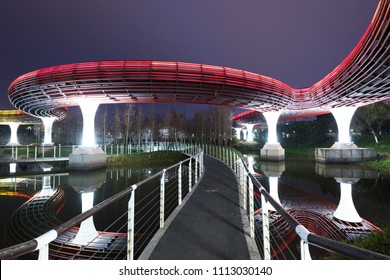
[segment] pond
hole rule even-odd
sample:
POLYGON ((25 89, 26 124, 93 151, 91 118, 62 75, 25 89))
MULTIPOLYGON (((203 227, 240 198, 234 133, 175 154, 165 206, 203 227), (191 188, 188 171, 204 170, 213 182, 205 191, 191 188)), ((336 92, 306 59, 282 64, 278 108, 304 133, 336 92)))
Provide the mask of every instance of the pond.
MULTIPOLYGON (((10 174, 7 166, 0 167, 0 204, 1 210, 0 227, 2 238, 1 248, 32 238, 59 224, 72 218, 83 211, 83 196, 88 193, 94 194, 90 198, 89 207, 98 203, 129 186, 140 181, 163 168, 159 167, 136 169, 100 170, 85 174, 64 172, 64 166, 58 165, 36 164, 17 168, 20 172, 10 174), (44 194, 54 198, 48 203, 30 205, 28 209, 20 210, 22 205, 31 198, 44 194)), ((344 235, 351 237, 357 236, 361 231, 356 229, 356 225, 361 226, 360 221, 364 220, 370 226, 381 228, 390 224, 389 210, 390 206, 390 176, 377 171, 354 165, 324 165, 311 160, 299 158, 288 158, 283 162, 263 162, 255 155, 246 155, 247 160, 260 182, 286 206, 294 210, 297 217, 302 209, 309 213, 326 217, 337 216, 340 223, 345 219, 351 219, 346 227, 351 232, 351 224, 355 226, 354 231, 344 235), (342 196, 348 197, 345 204, 340 208, 340 201, 342 196), (276 178, 277 182, 276 189, 272 184, 270 178, 276 178), (346 213, 344 208, 350 208, 346 213)), ((121 232, 126 232, 118 226, 111 226, 112 218, 125 211, 127 206, 127 200, 125 199, 94 216, 94 228, 103 231, 110 227, 110 231, 115 230, 121 232)), ((137 198, 145 197, 155 191, 154 197, 158 196, 158 180, 138 189, 137 198)), ((316 224, 307 220, 305 225, 313 232, 320 231, 316 224)), ((151 234, 148 230, 142 230, 142 235, 151 234)), ((147 214, 141 214, 141 219, 146 219, 147 214)), ((176 199, 178 194, 174 194, 172 200, 176 199)), ((167 174, 173 178, 176 174, 167 174)))

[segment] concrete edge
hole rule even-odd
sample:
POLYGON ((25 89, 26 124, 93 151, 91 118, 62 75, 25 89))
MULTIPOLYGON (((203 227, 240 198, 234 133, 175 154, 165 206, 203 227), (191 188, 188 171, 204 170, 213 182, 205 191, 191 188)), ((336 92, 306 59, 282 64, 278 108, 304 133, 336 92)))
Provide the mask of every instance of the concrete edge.
POLYGON ((192 191, 187 194, 183 199, 181 205, 177 206, 171 214, 165 221, 165 226, 157 231, 143 251, 138 259, 139 260, 148 260, 152 254, 155 248, 173 221, 185 205, 192 195, 196 190, 196 189, 203 177, 204 173, 198 178, 198 182, 193 186, 192 191))

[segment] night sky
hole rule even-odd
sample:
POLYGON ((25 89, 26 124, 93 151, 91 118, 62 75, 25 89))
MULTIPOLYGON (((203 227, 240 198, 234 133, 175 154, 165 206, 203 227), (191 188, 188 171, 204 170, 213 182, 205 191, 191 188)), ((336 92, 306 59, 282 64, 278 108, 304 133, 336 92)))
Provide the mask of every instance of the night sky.
MULTIPOLYGON (((374 0, 195 0, 68 0, 64 1, 46 0, 3 0, 0 5, 0 109, 14 109, 8 99, 7 90, 11 82, 19 76, 30 71, 50 66, 77 62, 103 60, 164 60, 202 63, 242 69, 275 78, 294 87, 305 87, 315 83, 335 68, 348 54, 362 36, 374 14, 378 1, 374 0)), ((185 110, 196 105, 185 105, 185 110)))

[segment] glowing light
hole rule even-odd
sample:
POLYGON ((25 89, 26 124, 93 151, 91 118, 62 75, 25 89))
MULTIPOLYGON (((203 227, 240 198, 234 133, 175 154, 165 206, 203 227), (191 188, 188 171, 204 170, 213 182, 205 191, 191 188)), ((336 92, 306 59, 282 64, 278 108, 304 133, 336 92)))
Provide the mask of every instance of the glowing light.
POLYGON ((247 142, 253 142, 254 138, 253 136, 253 132, 254 124, 246 124, 247 132, 247 142))
POLYGON ((57 119, 53 117, 42 117, 41 119, 44 125, 45 129, 44 140, 43 144, 52 144, 52 128, 53 122, 57 119))
MULTIPOLYGON (((273 199, 280 204, 280 201, 278 193, 278 177, 269 177, 269 184, 270 192, 269 192, 273 199)), ((268 206, 270 210, 276 211, 276 209, 269 203, 268 202, 268 206)))
POLYGON ((17 144, 17 145, 19 144, 17 136, 17 132, 19 125, 19 123, 9 123, 9 126, 11 130, 11 135, 9 143, 6 145, 12 145, 17 144))
POLYGON ((9 165, 10 169, 10 173, 16 173, 16 165, 17 167, 16 163, 10 163, 10 167, 9 165))
MULTIPOLYGON (((79 244, 87 244, 94 240, 98 235, 98 234, 95 227, 93 219, 93 215, 85 220, 80 224, 80 227, 78 232, 73 242, 79 244)), ((93 207, 94 193, 95 192, 90 192, 86 193, 82 193, 82 212, 84 212, 92 208, 93 207)))
POLYGON ((338 132, 339 142, 342 143, 350 143, 351 141, 349 131, 350 133, 350 129, 349 129, 352 118, 357 108, 358 107, 341 107, 339 108, 333 108, 330 110, 336 121, 338 128, 338 132))
POLYGON ((352 184, 346 183, 340 183, 340 190, 341 192, 339 204, 333 216, 337 218, 338 219, 349 222, 358 223, 362 222, 362 220, 357 211, 353 202, 352 195, 352 184))
POLYGON ((279 111, 275 111, 273 112, 264 112, 263 115, 265 117, 268 127, 268 139, 267 143, 270 144, 278 144, 277 135, 277 122, 281 112, 279 111))
POLYGON ((243 129, 239 128, 235 128, 236 132, 236 137, 239 141, 241 138, 241 130, 243 129))
POLYGON ((83 129, 82 142, 82 146, 96 146, 95 137, 95 124, 94 126, 95 115, 99 104, 98 102, 94 102, 87 99, 84 99, 79 101, 79 105, 81 109, 83 117, 83 129))

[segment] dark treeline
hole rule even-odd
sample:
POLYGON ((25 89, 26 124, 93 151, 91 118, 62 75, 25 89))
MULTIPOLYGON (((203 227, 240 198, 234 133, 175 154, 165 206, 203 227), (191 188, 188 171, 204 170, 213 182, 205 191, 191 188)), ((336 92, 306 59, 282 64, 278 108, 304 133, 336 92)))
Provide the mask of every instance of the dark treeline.
MULTIPOLYGON (((185 142, 223 144, 227 144, 232 138, 231 121, 232 111, 229 107, 215 106, 210 106, 204 109, 199 110, 191 118, 179 112, 172 106, 164 113, 156 113, 156 105, 120 104, 118 105, 100 105, 96 114, 95 121, 95 132, 97 144, 102 145, 116 144, 125 145, 131 144, 133 145, 148 142, 185 142)), ((68 116, 63 121, 55 122, 53 128, 53 142, 67 145, 77 145, 81 143, 82 131, 83 124, 81 110, 76 107, 70 109, 68 116)))

